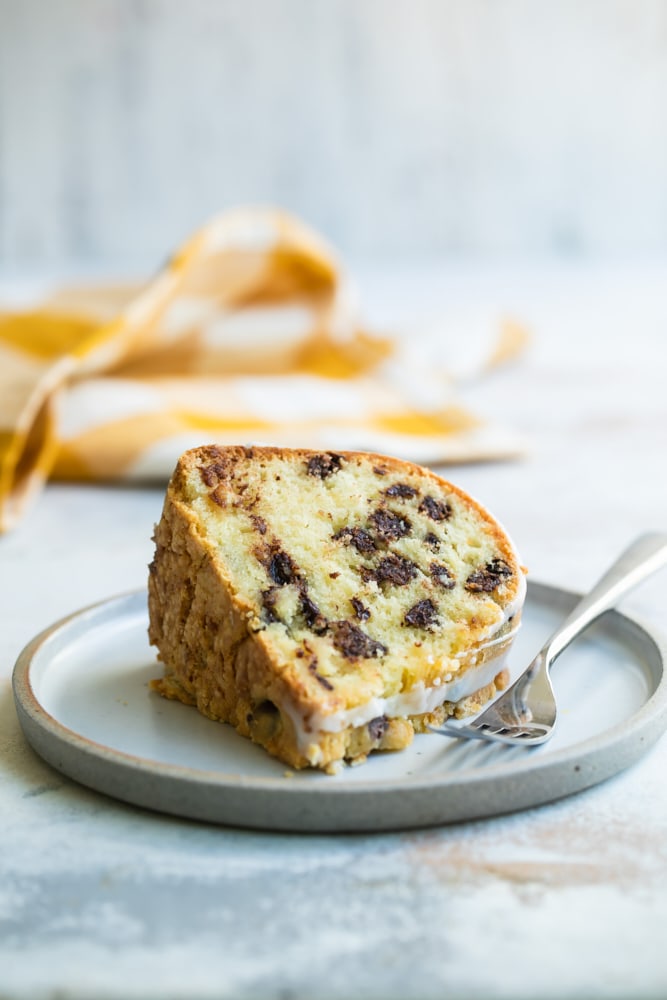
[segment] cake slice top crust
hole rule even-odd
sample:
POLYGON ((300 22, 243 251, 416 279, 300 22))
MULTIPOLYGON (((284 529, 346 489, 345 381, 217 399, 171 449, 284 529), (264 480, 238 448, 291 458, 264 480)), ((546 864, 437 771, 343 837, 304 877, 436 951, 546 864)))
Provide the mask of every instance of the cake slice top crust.
POLYGON ((417 684, 436 685, 474 664, 477 653, 511 633, 519 617, 525 591, 523 573, 510 539, 483 508, 457 488, 423 468, 391 458, 363 453, 207 446, 184 453, 171 480, 166 500, 189 525, 189 530, 246 619, 255 641, 263 645, 295 704, 316 707, 320 714, 352 709, 376 697, 387 697, 411 690, 417 684))

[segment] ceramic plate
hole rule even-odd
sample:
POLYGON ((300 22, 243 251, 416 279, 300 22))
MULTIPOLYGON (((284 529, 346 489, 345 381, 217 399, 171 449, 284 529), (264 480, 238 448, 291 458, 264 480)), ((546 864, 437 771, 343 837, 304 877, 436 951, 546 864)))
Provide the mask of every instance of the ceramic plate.
MULTIPOLYGON (((66 618, 36 637, 19 656, 14 672, 14 695, 21 724, 28 741, 47 762, 76 781, 112 796, 147 808, 200 820, 275 830, 320 831, 387 830, 433 825, 499 814, 545 803, 600 782, 634 762, 667 728, 667 682, 664 675, 665 642, 645 626, 619 612, 608 612, 559 658, 552 673, 560 711, 556 733, 548 744, 530 749, 445 738, 434 734, 417 736, 412 746, 403 752, 371 755, 367 763, 332 776, 315 772, 292 772, 227 726, 204 719, 195 709, 162 699, 147 689, 149 680, 161 673, 147 638, 146 594, 142 591, 110 599, 66 618)), ((534 582, 529 587, 522 628, 513 649, 512 662, 519 671, 578 600, 575 594, 534 582)))

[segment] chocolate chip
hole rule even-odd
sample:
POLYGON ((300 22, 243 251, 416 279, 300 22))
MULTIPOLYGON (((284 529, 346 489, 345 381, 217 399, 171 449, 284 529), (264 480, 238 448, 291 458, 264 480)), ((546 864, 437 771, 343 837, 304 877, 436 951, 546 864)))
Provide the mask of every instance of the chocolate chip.
POLYGON ((273 548, 269 557, 267 565, 267 571, 272 581, 280 586, 294 582, 298 575, 296 565, 288 554, 280 548, 273 548))
POLYGON ((351 603, 355 613, 355 617, 360 621, 367 621, 371 616, 371 612, 358 597, 351 597, 351 603))
POLYGON ((404 618, 404 624, 410 626, 424 628, 428 628, 437 621, 437 608, 433 602, 429 599, 424 599, 413 606, 406 614, 404 618))
POLYGON ((379 584, 386 582, 398 586, 405 586, 416 576, 417 568, 413 562, 401 556, 392 554, 380 560, 376 568, 372 569, 362 568, 362 575, 365 580, 373 579, 379 584))
POLYGON ((399 497, 405 499, 413 499, 417 494, 417 490, 408 484, 400 483, 394 483, 384 491, 384 495, 388 497, 399 497))
POLYGON ((352 623, 346 620, 334 622, 330 626, 333 631, 333 646, 345 657, 351 660, 362 658, 371 658, 382 655, 387 652, 387 647, 381 643, 373 639, 352 623))
POLYGON ((433 532, 429 532, 424 539, 424 544, 426 545, 434 551, 439 550, 441 542, 433 532))
POLYGON ((411 524, 409 520, 403 516, 385 508, 379 508, 371 514, 370 519, 380 538, 384 541, 396 540, 408 534, 411 529, 411 524))
POLYGON ((254 527, 260 535, 265 535, 267 531, 267 525, 265 520, 261 517, 252 513, 250 516, 254 527))
POLYGON ((373 471, 376 475, 380 476, 384 476, 387 474, 387 470, 384 468, 378 466, 374 466, 373 471))
POLYGON ((367 725, 370 737, 375 741, 379 741, 385 734, 389 726, 389 719, 383 715, 370 720, 367 725))
POLYGON ((302 593, 300 599, 300 607, 308 626, 317 634, 321 634, 326 631, 328 624, 327 620, 315 603, 306 593, 302 593))
POLYGON ((272 587, 261 593, 261 598, 265 613, 264 616, 268 623, 280 621, 280 619, 276 612, 275 607, 278 591, 277 587, 272 587))
POLYGON ((359 552, 363 554, 374 552, 376 547, 375 543, 370 533, 363 528, 355 527, 345 527, 338 532, 333 536, 333 540, 342 540, 347 544, 352 545, 359 552))
POLYGON ((317 658, 313 658, 313 660, 309 663, 308 668, 318 682, 326 689, 330 691, 334 690, 334 685, 325 677, 318 672, 317 667, 317 658))
POLYGON ((312 476, 318 477, 323 480, 340 470, 342 463, 342 456, 330 452, 316 455, 310 458, 307 463, 307 473, 312 476))
POLYGON ((422 513, 424 513, 433 520, 437 522, 445 521, 451 517, 452 513, 452 508, 448 503, 438 500, 431 496, 425 496, 418 509, 422 513))
POLYGON ((498 558, 494 558, 483 567, 472 573, 468 578, 465 585, 466 590, 475 593, 483 592, 488 593, 493 591, 505 579, 512 576, 512 571, 509 565, 503 560, 498 558))
POLYGON ((432 578, 437 585, 446 590, 452 590, 455 586, 455 579, 448 567, 442 564, 434 562, 430 564, 429 571, 432 578))

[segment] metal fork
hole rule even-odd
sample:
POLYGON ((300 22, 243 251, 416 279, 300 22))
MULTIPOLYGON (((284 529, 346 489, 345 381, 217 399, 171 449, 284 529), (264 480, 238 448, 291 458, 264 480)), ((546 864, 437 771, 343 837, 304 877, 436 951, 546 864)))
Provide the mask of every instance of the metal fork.
POLYGON ((441 727, 429 727, 432 732, 451 737, 471 738, 514 745, 533 746, 548 741, 553 733, 556 721, 557 707, 549 671, 555 660, 584 629, 639 583, 667 563, 667 533, 648 533, 637 538, 622 554, 556 630, 519 678, 489 707, 471 721, 464 724, 449 720, 441 727))

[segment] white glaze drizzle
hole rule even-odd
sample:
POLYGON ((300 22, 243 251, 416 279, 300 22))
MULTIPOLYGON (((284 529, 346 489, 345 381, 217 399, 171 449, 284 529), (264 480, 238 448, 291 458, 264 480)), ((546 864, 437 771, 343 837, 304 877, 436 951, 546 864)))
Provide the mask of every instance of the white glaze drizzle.
POLYGON ((300 750, 305 753, 316 742, 318 733, 339 732, 349 727, 363 725, 378 717, 396 718, 433 712, 446 701, 456 702, 473 694, 490 683, 503 669, 514 631, 498 638, 498 642, 502 641, 507 643, 496 656, 492 657, 478 668, 473 665, 459 676, 446 674, 444 678, 438 677, 433 685, 427 687, 423 682, 416 683, 410 690, 386 697, 375 697, 354 708, 331 713, 311 712, 307 721, 304 715, 293 703, 285 701, 281 707, 292 721, 300 750))

